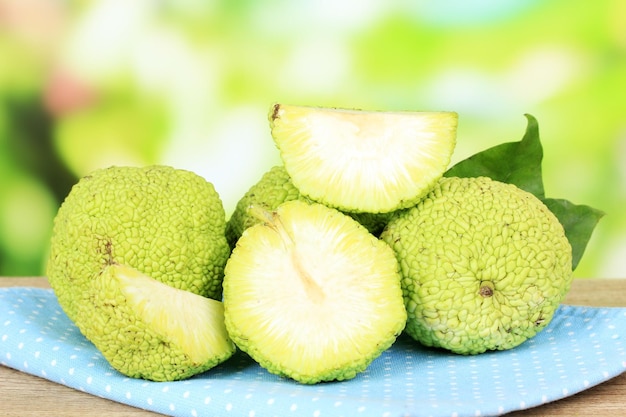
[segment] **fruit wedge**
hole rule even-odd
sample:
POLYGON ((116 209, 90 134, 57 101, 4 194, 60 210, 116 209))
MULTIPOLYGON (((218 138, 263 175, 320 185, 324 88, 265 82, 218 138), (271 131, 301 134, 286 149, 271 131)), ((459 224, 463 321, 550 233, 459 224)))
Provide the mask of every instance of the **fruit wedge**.
POLYGON ((323 381, 352 379, 393 343, 405 326, 406 317, 400 285, 399 266, 389 246, 372 235, 354 219, 336 210, 320 204, 294 200, 283 203, 274 212, 252 207, 253 212, 264 221, 245 229, 227 263, 224 282, 224 301, 226 326, 233 342, 270 372, 291 378, 302 383, 311 384, 323 381))
POLYGON ((455 147, 458 116, 455 112, 380 112, 275 104, 269 114, 271 133, 286 169, 296 187, 304 195, 315 201, 349 212, 383 213, 409 207, 417 203, 442 176, 449 164, 455 147))
POLYGON ((157 381, 170 381, 183 379, 207 370, 228 359, 235 352, 235 347, 226 330, 224 320, 224 311, 222 302, 211 299, 164 284, 128 266, 112 264, 105 267, 100 275, 91 282, 91 303, 84 303, 79 306, 79 318, 76 323, 84 335, 100 350, 111 366, 127 376, 157 381))

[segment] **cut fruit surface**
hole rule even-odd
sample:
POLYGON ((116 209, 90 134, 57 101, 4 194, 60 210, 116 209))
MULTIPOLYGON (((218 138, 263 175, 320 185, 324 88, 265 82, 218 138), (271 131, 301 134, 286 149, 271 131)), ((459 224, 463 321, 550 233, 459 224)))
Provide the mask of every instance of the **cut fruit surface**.
POLYGON ((272 136, 291 179, 300 192, 311 199, 344 211, 379 213, 388 212, 414 205, 441 177, 447 168, 456 143, 458 116, 455 112, 382 112, 324 108, 275 104, 271 110, 269 117, 272 136))
POLYGON ((224 301, 226 326, 233 341, 270 372, 292 378, 303 383, 349 379, 366 368, 370 362, 392 344, 405 325, 406 317, 400 286, 399 267, 392 251, 357 222, 345 214, 317 203, 313 204, 295 200, 284 203, 274 212, 260 211, 255 214, 265 220, 245 230, 227 263, 224 284, 224 301))
POLYGON ((235 352, 235 346, 226 331, 224 320, 224 310, 222 302, 211 299, 164 284, 128 266, 113 264, 105 267, 102 273, 92 281, 92 304, 84 304, 80 306, 81 319, 76 323, 85 336, 98 348, 113 367, 127 376, 158 381, 169 381, 183 379, 207 370, 228 359, 235 352))

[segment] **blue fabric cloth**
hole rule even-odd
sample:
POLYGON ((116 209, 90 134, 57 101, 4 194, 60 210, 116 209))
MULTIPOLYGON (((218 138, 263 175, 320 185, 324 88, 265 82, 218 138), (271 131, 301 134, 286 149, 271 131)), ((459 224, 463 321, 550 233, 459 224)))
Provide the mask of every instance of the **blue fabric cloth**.
POLYGON ((372 363, 367 370, 352 380, 307 386, 270 374, 241 352, 219 366, 185 381, 159 383, 128 378, 113 370, 95 347, 85 339, 63 312, 51 290, 19 287, 0 289, 0 364, 89 393, 133 406, 172 416, 238 416, 253 417, 276 416, 320 417, 333 416, 375 416, 388 417, 413 416, 491 416, 536 406, 575 394, 618 375, 626 370, 626 308, 597 308, 561 305, 550 325, 532 339, 512 350, 471 356, 461 356, 421 346, 404 336, 372 363))

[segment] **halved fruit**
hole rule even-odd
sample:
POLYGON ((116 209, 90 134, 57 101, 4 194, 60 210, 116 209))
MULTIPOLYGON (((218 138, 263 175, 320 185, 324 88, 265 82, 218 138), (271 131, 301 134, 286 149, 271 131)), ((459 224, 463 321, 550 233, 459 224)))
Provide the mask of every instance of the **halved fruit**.
POLYGON ((228 359, 235 351, 235 346, 225 330, 223 302, 211 299, 166 285, 128 266, 112 264, 105 267, 100 275, 91 282, 91 303, 80 304, 77 325, 83 334, 96 346, 111 365, 120 372, 130 377, 159 381, 170 381, 183 379, 207 370, 228 359))
POLYGON ((409 207, 417 203, 442 176, 449 164, 455 146, 458 115, 454 112, 382 112, 312 107, 276 104, 272 107, 269 117, 272 137, 279 151, 285 167, 294 184, 302 194, 317 202, 349 212, 383 213, 409 207))
POLYGON ((245 229, 227 263, 224 282, 224 301, 226 326, 233 341, 268 371, 308 384, 332 380, 352 379, 393 343, 404 327, 407 317, 400 287, 399 266, 389 246, 372 235, 354 219, 336 210, 320 204, 294 200, 281 204, 274 212, 252 207, 253 212, 264 221, 245 229))

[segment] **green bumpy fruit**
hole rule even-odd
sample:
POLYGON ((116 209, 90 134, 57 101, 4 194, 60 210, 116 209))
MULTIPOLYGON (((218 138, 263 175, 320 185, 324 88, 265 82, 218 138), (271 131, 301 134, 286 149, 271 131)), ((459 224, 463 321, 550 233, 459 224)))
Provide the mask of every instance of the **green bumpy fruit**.
POLYGON ((513 348, 536 334, 547 325, 569 289, 572 280, 571 247, 559 221, 539 199, 515 186, 483 178, 451 178, 445 178, 416 206, 399 214, 390 221, 380 237, 394 249, 401 266, 403 295, 408 314, 406 333, 426 346, 441 347, 460 354, 475 354, 490 350, 503 350, 513 348))
POLYGON ((91 282, 109 264, 127 265, 165 284, 206 297, 221 299, 223 270, 231 250, 225 238, 225 214, 221 200, 212 184, 194 173, 165 166, 143 167, 112 167, 98 170, 82 178, 72 189, 61 206, 55 218, 46 273, 64 311, 81 329, 86 324, 77 312, 79 305, 91 302, 89 288, 91 282))
MULTIPOLYGON (((226 226, 226 237, 232 249, 245 229, 260 222, 258 218, 250 214, 247 209, 252 206, 261 207, 267 210, 276 210, 280 204, 289 201, 298 200, 306 202, 312 201, 301 194, 292 181, 284 166, 280 165, 273 167, 263 175, 259 181, 251 187, 238 202, 226 226)), ((382 230, 393 213, 346 213, 367 228, 369 232, 377 236, 382 230)))

